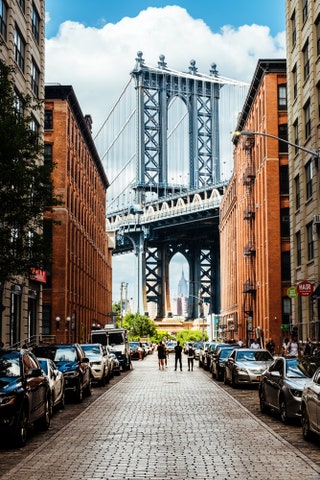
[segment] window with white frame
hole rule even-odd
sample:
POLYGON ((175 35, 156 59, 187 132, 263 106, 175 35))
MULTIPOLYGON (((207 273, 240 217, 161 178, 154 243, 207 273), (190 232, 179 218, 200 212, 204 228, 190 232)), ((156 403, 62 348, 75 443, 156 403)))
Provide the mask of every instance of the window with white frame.
POLYGON ((16 28, 14 34, 14 42, 15 60, 20 69, 24 72, 25 64, 25 42, 20 32, 16 26, 16 28))

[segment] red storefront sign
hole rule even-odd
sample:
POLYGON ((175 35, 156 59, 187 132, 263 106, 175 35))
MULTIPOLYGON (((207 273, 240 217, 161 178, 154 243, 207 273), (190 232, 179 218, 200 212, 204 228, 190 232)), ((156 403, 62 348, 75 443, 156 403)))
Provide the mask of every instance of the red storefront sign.
POLYGON ((297 286, 297 290, 299 295, 304 296, 308 296, 312 295, 313 291, 314 291, 314 287, 312 283, 308 281, 301 281, 297 286))
POLYGON ((39 269, 32 268, 31 270, 30 279, 41 283, 46 283, 46 271, 39 269))

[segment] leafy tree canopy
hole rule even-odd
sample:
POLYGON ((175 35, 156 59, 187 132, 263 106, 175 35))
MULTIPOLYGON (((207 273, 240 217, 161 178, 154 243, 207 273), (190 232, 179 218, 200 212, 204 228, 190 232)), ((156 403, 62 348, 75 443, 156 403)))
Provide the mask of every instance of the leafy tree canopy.
POLYGON ((40 141, 38 134, 33 127, 34 123, 33 112, 43 107, 43 102, 36 101, 28 95, 18 95, 15 91, 13 81, 14 70, 0 60, 0 164, 1 168, 0 189, 0 283, 11 279, 18 275, 28 276, 32 268, 46 268, 50 255, 50 244, 43 234, 44 216, 53 206, 58 204, 59 200, 52 195, 52 175, 53 164, 43 164, 43 145, 40 141))

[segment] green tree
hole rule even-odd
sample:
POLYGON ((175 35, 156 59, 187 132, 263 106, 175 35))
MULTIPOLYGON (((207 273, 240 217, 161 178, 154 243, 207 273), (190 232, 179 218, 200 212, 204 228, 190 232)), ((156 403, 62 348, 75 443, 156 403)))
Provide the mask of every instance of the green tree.
POLYGON ((129 333, 129 338, 133 340, 134 339, 139 339, 142 337, 155 337, 157 329, 155 324, 149 317, 144 315, 136 314, 128 313, 130 314, 126 314, 123 320, 123 326, 128 329, 129 333))
POLYGON ((17 94, 14 89, 13 76, 15 70, 0 60, 0 163, 1 167, 0 188, 0 283, 13 279, 18 275, 28 276, 33 268, 46 268, 50 259, 50 246, 51 242, 46 239, 44 233, 44 215, 50 212, 51 208, 59 203, 58 199, 53 197, 52 182, 51 176, 54 165, 43 163, 43 145, 39 140, 37 132, 32 128, 33 120, 32 113, 36 110, 43 108, 43 102, 36 101, 30 96, 17 94))

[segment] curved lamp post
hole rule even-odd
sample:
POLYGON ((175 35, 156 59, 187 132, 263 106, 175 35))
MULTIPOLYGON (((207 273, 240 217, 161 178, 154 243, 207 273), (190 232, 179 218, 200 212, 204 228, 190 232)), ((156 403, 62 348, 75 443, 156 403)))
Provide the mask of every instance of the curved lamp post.
POLYGON ((232 132, 234 136, 238 136, 236 137, 243 136, 262 136, 274 139, 280 141, 281 141, 291 146, 301 150, 312 155, 314 158, 319 159, 320 157, 320 148, 316 150, 309 149, 291 142, 289 142, 289 141, 274 135, 262 132, 259 132, 247 130, 243 130, 241 131, 236 131, 232 132))

